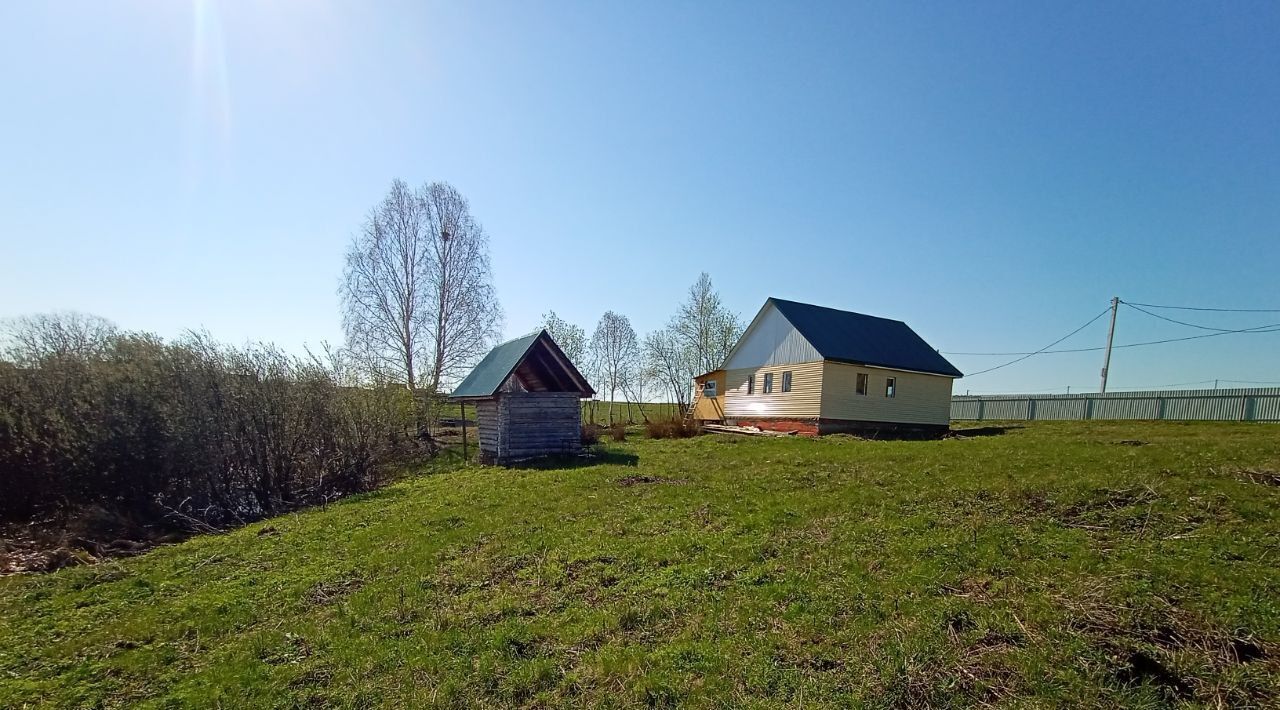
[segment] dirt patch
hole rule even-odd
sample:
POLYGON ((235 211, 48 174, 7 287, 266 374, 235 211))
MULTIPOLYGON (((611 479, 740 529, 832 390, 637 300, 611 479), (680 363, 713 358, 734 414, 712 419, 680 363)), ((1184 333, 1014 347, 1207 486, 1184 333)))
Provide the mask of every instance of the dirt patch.
MULTIPOLYGON (((1218 674, 1235 665, 1254 663, 1271 664, 1274 650, 1248 632, 1237 630, 1229 633, 1208 627, 1192 615, 1173 608, 1155 618, 1133 618, 1133 610, 1105 603, 1098 599, 1083 603, 1060 598, 1059 604, 1074 611, 1069 627, 1090 639, 1092 645, 1106 657, 1113 682, 1123 686, 1146 684, 1158 687, 1170 702, 1195 698, 1220 700, 1221 689, 1206 683, 1202 673, 1206 665, 1218 674), (1187 663, 1188 656, 1200 662, 1187 663)), ((1256 688, 1226 705, 1245 703, 1266 706, 1275 699, 1274 691, 1264 688, 1256 688)))
POLYGON ((312 604, 320 606, 331 604, 361 589, 365 583, 363 579, 355 575, 348 575, 337 579, 320 582, 312 586, 305 597, 312 604))
POLYGON ((1148 442, 1142 440, 1130 439, 1126 439, 1115 442, 1117 445, 1137 447, 1144 446, 1148 445, 1148 442))
POLYGON ((1060 523, 1068 527, 1096 530, 1133 530, 1145 525, 1147 521, 1141 514, 1143 508, 1147 509, 1160 498, 1153 488, 1145 487, 1121 489, 1094 489, 1086 499, 1061 506, 1050 513, 1060 523))
POLYGON ((180 530, 152 525, 142 525, 128 517, 97 506, 85 506, 68 510, 57 516, 46 519, 0 526, 0 576, 11 574, 52 572, 66 567, 96 563, 106 559, 137 555, 161 544, 180 541, 191 535, 180 530))
POLYGON ((1243 480, 1261 485, 1276 487, 1280 487, 1280 472, 1266 469, 1241 469, 1237 475, 1243 480))
POLYGON ((658 484, 673 484, 677 485, 687 483, 687 479, 672 479, 647 475, 633 475, 621 478, 616 481, 617 484, 624 487, 629 487, 637 485, 658 484))
POLYGON ((1115 677, 1117 681, 1124 685, 1151 683, 1161 688, 1178 699, 1189 699, 1192 695, 1192 688, 1185 680, 1158 660, 1142 651, 1121 652, 1111 655, 1116 663, 1115 677))
POLYGON ((947 439, 961 439, 977 437, 997 436, 1002 435, 1012 429, 1021 428, 1014 426, 983 426, 981 427, 973 427, 952 429, 945 433, 942 438, 947 439))

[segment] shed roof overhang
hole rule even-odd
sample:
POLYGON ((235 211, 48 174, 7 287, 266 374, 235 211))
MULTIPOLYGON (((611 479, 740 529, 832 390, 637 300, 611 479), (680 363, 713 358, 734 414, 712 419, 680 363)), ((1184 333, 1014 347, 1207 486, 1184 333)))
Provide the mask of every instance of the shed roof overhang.
POLYGON ((583 397, 590 397, 595 393, 587 381, 544 329, 536 333, 498 345, 486 355, 450 396, 450 400, 461 401, 490 399, 500 394, 509 379, 514 377, 527 392, 571 392, 583 397))

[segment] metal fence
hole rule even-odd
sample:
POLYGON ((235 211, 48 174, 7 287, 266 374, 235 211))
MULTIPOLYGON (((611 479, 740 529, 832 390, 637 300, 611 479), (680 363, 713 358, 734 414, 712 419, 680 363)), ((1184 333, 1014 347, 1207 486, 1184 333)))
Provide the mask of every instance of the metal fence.
POLYGON ((952 397, 951 418, 955 420, 1184 420, 1235 421, 1280 421, 1280 387, 1244 389, 1123 392, 1101 394, 1039 395, 961 395, 952 397))

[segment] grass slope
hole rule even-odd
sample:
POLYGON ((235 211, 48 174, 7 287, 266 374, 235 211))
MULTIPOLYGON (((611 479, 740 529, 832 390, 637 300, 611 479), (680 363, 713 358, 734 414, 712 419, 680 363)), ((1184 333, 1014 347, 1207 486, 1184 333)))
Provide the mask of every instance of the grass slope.
POLYGON ((371 495, 157 550, 135 559, 37 576, 0 579, 0 706, 609 706, 694 704, 727 707, 985 705, 1158 707, 1176 703, 1272 706, 1280 699, 1280 514, 1280 429, 1266 425, 1147 423, 1036 423, 1004 434, 938 442, 870 442, 838 437, 820 440, 708 437, 612 444, 603 463, 579 468, 505 470, 477 467, 417 476, 371 495))

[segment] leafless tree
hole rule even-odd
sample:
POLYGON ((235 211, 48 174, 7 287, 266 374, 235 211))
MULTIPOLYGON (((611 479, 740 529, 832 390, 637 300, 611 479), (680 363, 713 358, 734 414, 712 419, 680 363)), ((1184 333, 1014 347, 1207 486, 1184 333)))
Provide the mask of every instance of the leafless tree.
POLYGON ((360 233, 348 247, 341 294, 347 346, 376 379, 400 382, 415 391, 424 379, 432 393, 480 356, 497 334, 502 314, 494 293, 489 264, 487 235, 471 215, 467 201, 447 183, 431 183, 413 192, 403 181, 396 180, 385 200, 371 211, 360 233))
POLYGON ((656 382, 660 382, 662 387, 669 389, 680 411, 685 411, 690 403, 691 381, 694 374, 687 349, 683 348, 672 330, 665 328, 650 333, 645 337, 643 349, 644 361, 656 382))
POLYGON ((719 368, 745 328, 740 318, 724 306, 718 294, 714 289, 709 274, 703 272, 689 290, 687 299, 681 306, 669 326, 684 348, 690 352, 693 375, 719 368))
POLYGON ((427 281, 428 265, 426 205, 402 180, 396 180, 384 200, 370 212, 359 235, 353 239, 347 250, 343 282, 340 291, 347 346, 377 379, 401 382, 411 390, 416 389, 425 347, 425 326, 429 314, 427 281))
POLYGON ((500 334, 502 313, 492 282, 488 248, 488 237, 483 228, 471 215, 469 202, 448 183, 436 182, 422 188, 421 195, 427 209, 430 256, 427 282, 430 288, 428 331, 434 347, 430 373, 430 384, 433 392, 439 392, 442 383, 461 377, 463 370, 484 355, 488 347, 500 334))
POLYGON ((609 423, 613 422, 614 401, 619 390, 623 390, 625 395, 625 385, 628 374, 634 369, 639 353, 635 332, 626 316, 607 310, 601 318, 593 335, 590 346, 600 386, 609 392, 609 403, 607 416, 609 423))
POLYGON ((582 328, 566 321, 561 318, 553 311, 543 314, 543 326, 569 359, 580 370, 585 371, 586 367, 587 344, 585 332, 582 328))
POLYGON ((56 312, 18 317, 0 323, 0 332, 3 336, 8 357, 15 362, 27 363, 46 357, 89 356, 100 355, 118 332, 116 325, 108 320, 94 315, 75 312, 56 312))
POLYGON ((686 410, 691 402, 693 376, 719 368, 743 332, 743 324, 739 317, 724 306, 713 286, 709 275, 705 271, 689 289, 687 298, 665 328, 648 334, 643 347, 645 364, 664 388, 668 388, 681 411, 686 410))
POLYGON ((628 402, 628 423, 634 423, 631 404, 634 403, 640 414, 643 421, 647 423, 649 419, 643 405, 645 401, 645 392, 647 387, 656 381, 655 374, 647 361, 641 348, 637 347, 635 355, 631 360, 631 367, 625 375, 621 385, 628 402))

